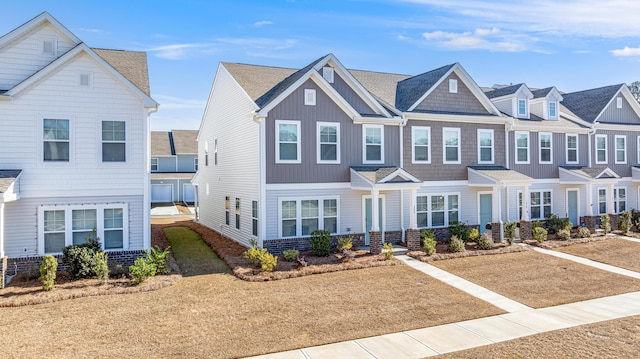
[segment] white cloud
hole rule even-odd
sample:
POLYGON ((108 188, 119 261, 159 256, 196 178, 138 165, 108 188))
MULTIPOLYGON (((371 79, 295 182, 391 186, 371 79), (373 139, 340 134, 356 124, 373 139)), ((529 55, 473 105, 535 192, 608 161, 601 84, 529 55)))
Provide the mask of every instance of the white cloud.
POLYGON ((266 25, 270 25, 274 23, 272 21, 262 20, 264 21, 259 21, 254 23, 254 27, 261 27, 266 25))
POLYGON ((512 35, 503 33, 500 29, 496 28, 487 29, 479 28, 472 32, 470 31, 460 33, 440 31, 426 32, 422 34, 423 38, 428 41, 435 42, 437 45, 452 49, 459 50, 481 49, 498 52, 519 52, 528 50, 530 48, 525 44, 535 42, 537 39, 521 36, 523 35, 512 35))
POLYGON ((191 50, 197 49, 201 49, 211 47, 210 44, 184 43, 186 44, 174 44, 158 46, 146 49, 146 51, 154 53, 158 57, 170 60, 180 60, 188 57, 191 50))
POLYGON ((79 28, 78 30, 83 32, 98 33, 107 33, 106 31, 99 29, 83 28, 79 28))
POLYGON ((627 46, 626 46, 622 49, 617 49, 609 51, 615 56, 626 57, 631 57, 640 56, 640 47, 635 48, 631 48, 627 46))

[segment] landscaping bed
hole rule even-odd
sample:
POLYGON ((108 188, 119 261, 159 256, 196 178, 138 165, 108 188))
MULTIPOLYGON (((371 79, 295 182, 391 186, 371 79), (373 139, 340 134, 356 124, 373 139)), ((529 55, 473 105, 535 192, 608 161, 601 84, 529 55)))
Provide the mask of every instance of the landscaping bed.
POLYGON ((549 235, 547 239, 543 242, 539 242, 533 239, 529 240, 524 240, 523 243, 530 245, 535 246, 546 249, 553 249, 562 247, 571 246, 578 244, 607 240, 615 238, 615 234, 605 234, 600 231, 595 232, 597 233, 593 233, 591 237, 581 238, 577 238, 573 237, 567 240, 563 240, 558 238, 554 235, 549 235))
POLYGON ((528 251, 526 247, 515 245, 510 245, 506 243, 496 243, 492 249, 486 250, 479 249, 474 241, 465 243, 465 251, 453 253, 448 253, 448 243, 439 241, 436 245, 436 254, 428 255, 423 251, 411 251, 406 255, 424 262, 430 262, 449 259, 460 258, 475 256, 480 256, 502 254, 528 251))
POLYGON ((609 240, 585 243, 565 247, 557 248, 558 251, 586 258, 603 263, 638 272, 640 272, 640 243, 635 242, 611 236, 606 237, 609 240))

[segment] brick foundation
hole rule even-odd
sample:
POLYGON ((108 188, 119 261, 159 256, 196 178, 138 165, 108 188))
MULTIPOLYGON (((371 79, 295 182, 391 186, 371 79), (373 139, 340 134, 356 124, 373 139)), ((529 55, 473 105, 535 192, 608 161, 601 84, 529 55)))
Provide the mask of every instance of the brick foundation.
POLYGON ((492 222, 491 225, 492 240, 496 243, 502 242, 501 229, 502 231, 502 223, 496 222, 492 222))
POLYGON ((369 246, 371 255, 372 254, 380 254, 382 251, 382 232, 378 232, 372 231, 370 233, 370 242, 369 246))
POLYGON ((386 243, 390 243, 397 244, 402 242, 402 231, 385 231, 384 234, 384 242, 386 243))
MULTIPOLYGON (((295 249, 302 252, 311 250, 310 237, 301 237, 299 238, 291 238, 267 240, 263 240, 263 248, 266 248, 271 254, 281 254, 284 250, 295 249)), ((355 234, 352 234, 352 242, 354 247, 360 247, 365 246, 365 237, 364 233, 359 233, 355 234)), ((331 249, 336 249, 338 242, 338 238, 344 237, 348 236, 345 233, 340 235, 335 235, 330 237, 331 249)), ((398 243, 401 239, 401 231, 399 236, 398 243)), ((385 235, 388 233, 396 233, 394 232, 386 232, 385 235)))
POLYGON ((420 237, 420 230, 418 229, 407 229, 405 233, 406 240, 408 249, 411 251, 419 251, 421 246, 420 237))
POLYGON ((585 226, 585 227, 589 229, 591 233, 595 233, 596 228, 599 218, 598 216, 584 216, 583 218, 583 222, 585 226))
POLYGON ((520 235, 520 240, 525 241, 523 240, 528 240, 533 238, 532 233, 532 223, 529 221, 525 221, 521 220, 520 223, 519 233, 520 235))

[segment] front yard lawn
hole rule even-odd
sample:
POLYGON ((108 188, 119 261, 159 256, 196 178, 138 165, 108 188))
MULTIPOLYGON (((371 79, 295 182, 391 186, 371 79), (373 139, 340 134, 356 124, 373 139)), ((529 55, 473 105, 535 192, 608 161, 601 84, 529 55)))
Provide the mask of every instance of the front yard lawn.
POLYGON ((197 233, 185 227, 168 227, 164 229, 164 233, 171 246, 172 251, 178 265, 183 276, 188 276, 217 273, 231 273, 231 271, 224 261, 219 258, 200 237, 197 233))
POLYGON ((640 280, 604 271, 566 260, 532 251, 491 256, 471 257, 432 262, 431 264, 531 307, 538 308, 557 305, 640 290, 640 280))
POLYGON ((640 243, 630 241, 619 238, 613 238, 603 241, 592 242, 559 248, 554 250, 590 259, 596 261, 635 271, 640 272, 640 243))

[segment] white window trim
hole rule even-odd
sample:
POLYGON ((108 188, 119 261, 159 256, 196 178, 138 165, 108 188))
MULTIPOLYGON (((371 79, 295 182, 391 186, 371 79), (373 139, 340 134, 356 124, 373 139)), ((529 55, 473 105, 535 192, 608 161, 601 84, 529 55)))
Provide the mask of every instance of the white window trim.
POLYGON ((104 248, 104 209, 123 209, 123 248, 105 249, 107 252, 129 250, 129 226, 128 203, 106 203, 104 204, 84 204, 68 205, 43 205, 38 208, 38 234, 37 251, 39 255, 52 254, 52 255, 61 254, 61 252, 45 253, 44 234, 44 211, 65 210, 65 246, 73 244, 72 210, 96 210, 97 217, 96 236, 100 239, 101 247, 104 248))
POLYGON ((117 119, 113 119, 101 118, 99 121, 98 132, 99 130, 98 138, 100 138, 100 143, 98 151, 98 162, 103 165, 112 166, 122 165, 130 162, 130 147, 129 143, 130 135, 129 122, 125 120, 117 119), (102 146, 105 142, 102 138, 102 122, 125 122, 125 141, 109 141, 105 143, 123 143, 125 144, 125 161, 103 161, 103 146, 102 146))
POLYGON ((495 162, 495 150, 494 152, 495 147, 494 134, 494 130, 492 129, 478 129, 477 132, 477 148, 478 164, 494 164, 495 162), (481 147, 480 134, 485 132, 490 133, 491 135, 491 161, 482 161, 481 158, 481 147))
POLYGON ((623 105, 623 102, 622 97, 617 97, 616 100, 616 108, 618 109, 622 109, 623 105))
MULTIPOLYGON (((316 144, 317 164, 340 164, 341 160, 340 143, 340 122, 317 122, 316 131, 316 144), (330 127, 336 127, 336 160, 321 160, 321 145, 324 143, 321 143, 321 126, 330 127)), ((325 144, 331 144, 330 142, 325 144)))
POLYGON ((285 120, 275 120, 275 163, 288 164, 297 164, 301 163, 301 140, 300 136, 301 132, 301 121, 285 120), (296 125, 297 133, 297 158, 294 160, 280 160, 280 151, 279 128, 279 124, 292 124, 296 125))
POLYGON ((547 107, 548 117, 551 119, 557 119, 558 117, 558 102, 556 101, 549 101, 547 107), (551 113, 551 109, 552 103, 554 106, 555 114, 552 115, 551 113))
MULTIPOLYGON (((461 222, 461 197, 460 192, 446 192, 444 193, 417 193, 413 201, 417 204, 417 197, 427 197, 428 201, 427 206, 428 210, 426 211, 427 215, 427 227, 417 227, 420 228, 447 228, 452 224, 449 220, 449 204, 448 197, 454 195, 458 197, 458 222, 461 222), (432 219, 432 197, 435 196, 440 196, 440 195, 445 197, 444 204, 444 226, 433 226, 432 219)), ((417 224, 417 216, 418 212, 416 208, 415 215, 417 224)))
POLYGON ((579 163, 579 138, 578 134, 568 133, 566 134, 565 135, 565 162, 568 164, 575 164, 579 163), (570 150, 568 146, 569 141, 568 140, 570 136, 574 136, 576 139, 576 149, 575 147, 576 155, 576 161, 569 161, 569 150, 570 150))
POLYGON ((153 172, 157 172, 159 169, 159 159, 156 157, 152 157, 150 161, 150 171, 153 172), (155 170, 153 169, 154 163, 155 161, 155 165, 156 169, 155 170))
POLYGON ((608 207, 607 199, 609 195, 607 187, 598 187, 596 190, 596 197, 597 213, 600 214, 606 214, 610 210, 608 207), (606 208, 605 212, 601 212, 600 209, 600 193, 601 189, 605 191, 605 208, 606 208))
POLYGON ((335 78, 334 77, 334 70, 332 67, 326 66, 322 68, 322 75, 325 80, 329 83, 334 83, 335 78))
MULTIPOLYGON (((75 148, 74 144, 75 128, 75 123, 74 118, 69 116, 52 115, 50 116, 41 116, 39 123, 40 138, 39 145, 39 162, 48 166, 64 166, 73 165, 75 162, 75 148), (69 161, 45 161, 44 158, 44 119, 61 120, 69 120, 69 161)), ((100 155, 101 158, 101 152, 100 155)))
POLYGON ((615 135, 614 138, 614 147, 615 152, 614 161, 615 164, 626 164, 627 162, 627 152, 626 139, 626 135, 615 135), (623 139, 624 149, 623 148, 624 159, 621 161, 618 160, 618 155, 617 140, 619 139, 623 139))
MULTIPOLYGON (((551 196, 550 213, 554 214, 554 195, 553 190, 549 189, 537 189, 535 190, 531 190, 528 192, 531 197, 531 193, 539 193, 541 202, 539 206, 541 211, 540 212, 542 217, 538 218, 532 217, 532 211, 531 209, 532 205, 530 196, 527 203, 529 204, 529 208, 528 208, 530 220, 545 220, 544 213, 544 199, 543 192, 549 192, 551 196)), ((522 190, 516 190, 516 204, 517 216, 521 211, 520 198, 522 194, 522 190)))
POLYGON ((538 135, 538 147, 539 151, 538 156, 539 164, 552 164, 553 162, 553 135, 552 133, 544 132, 539 132, 538 135), (544 135, 548 135, 550 139, 550 148, 549 146, 550 154, 549 161, 543 161, 542 158, 542 154, 541 137, 544 135))
POLYGON ((517 116, 523 118, 523 117, 527 117, 528 113, 528 103, 527 99, 517 98, 516 101, 516 110, 517 116), (524 103, 524 111, 522 114, 520 111, 520 106, 519 106, 521 101, 525 102, 524 103))
POLYGON ((595 145, 594 143, 595 151, 595 163, 598 164, 607 164, 608 162, 608 136, 605 134, 596 134, 595 137, 595 145), (604 154, 605 160, 603 161, 599 161, 598 158, 598 150, 599 152, 598 145, 598 139, 600 138, 604 138, 604 154))
POLYGON ((442 136, 443 164, 461 164, 461 145, 462 141, 461 136, 461 129, 459 128, 443 127, 442 136), (445 133, 449 131, 457 132, 458 143, 457 148, 457 160, 453 161, 448 161, 446 158, 446 149, 447 147, 445 137, 445 133))
POLYGON ((304 105, 309 106, 315 106, 316 104, 316 90, 314 89, 304 89, 304 105))
POLYGON ((260 230, 259 227, 259 206, 258 201, 252 200, 251 215, 251 232, 253 237, 257 239, 260 230), (258 233, 253 234, 254 220, 256 223, 256 232, 258 233), (254 207, 255 205, 255 209, 254 211, 254 207), (254 213, 255 211, 255 215, 254 217, 254 213))
POLYGON ((340 233, 340 196, 321 196, 317 197, 278 197, 278 238, 307 238, 311 235, 302 235, 302 211, 301 202, 307 200, 318 200, 318 229, 324 229, 324 200, 336 200, 336 233, 330 233, 333 235, 340 233), (282 229, 282 201, 296 201, 296 236, 283 236, 282 229))
POLYGON ((363 153, 362 157, 363 161, 363 164, 383 164, 385 159, 384 145, 385 139, 384 129, 384 125, 374 125, 366 124, 362 126, 362 139, 363 149, 362 147, 363 153), (367 145, 366 140, 366 130, 369 128, 379 128, 381 135, 381 141, 380 145, 381 149, 381 160, 367 160, 366 155, 366 149, 367 145))
MULTIPOLYGON (((427 126, 412 126, 412 136, 411 140, 412 158, 412 164, 431 164, 431 128, 427 126), (415 148, 416 147, 415 142, 416 137, 415 132, 417 130, 428 131, 428 139, 427 152, 428 160, 424 161, 425 160, 415 160, 415 148)), ((421 147, 425 147, 424 145, 420 145, 421 147)))
POLYGON ((457 79, 449 79, 449 93, 458 93, 458 83, 457 79))
POLYGON ((619 214, 623 211, 620 211, 620 209, 619 190, 622 189, 625 191, 625 211, 628 207, 628 191, 626 186, 622 186, 618 187, 614 187, 614 194, 613 201, 614 207, 617 211, 615 213, 619 214))
POLYGON ((515 151, 514 162, 516 164, 529 164, 530 162, 530 133, 526 131, 515 131, 514 134, 514 147, 515 151), (520 134, 525 134, 527 138, 527 148, 526 146, 527 153, 527 157, 526 161, 519 161, 518 158, 518 135, 522 135, 520 134))

